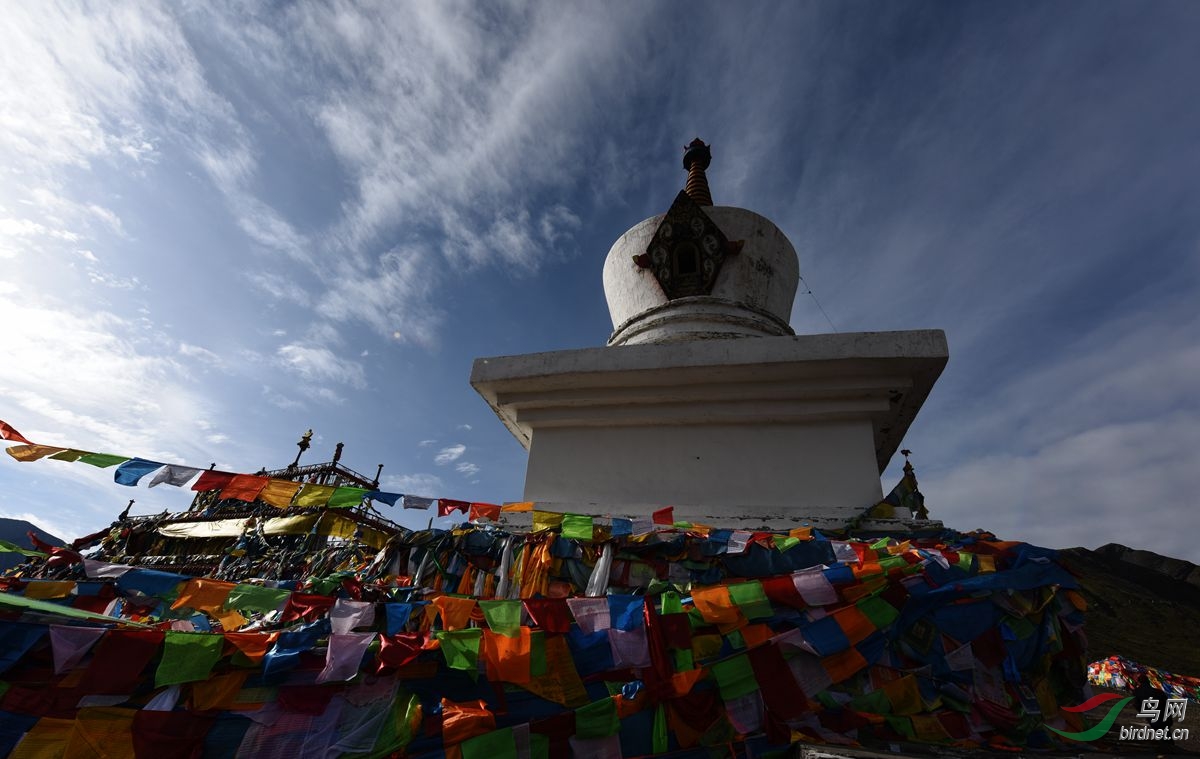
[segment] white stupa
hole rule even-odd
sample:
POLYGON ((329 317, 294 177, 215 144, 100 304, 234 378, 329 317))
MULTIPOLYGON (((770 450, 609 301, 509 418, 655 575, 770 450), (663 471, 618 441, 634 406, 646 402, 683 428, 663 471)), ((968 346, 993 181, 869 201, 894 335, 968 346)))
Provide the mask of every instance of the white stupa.
MULTIPOLYGON (((942 330, 796 335, 788 324, 800 274, 796 252, 786 236, 769 220, 746 209, 712 205, 705 172, 710 160, 709 148, 696 139, 684 155, 689 181, 668 212, 637 223, 614 243, 603 266, 603 282, 614 330, 605 347, 475 360, 470 382, 529 453, 524 496, 544 510, 635 517, 672 505, 675 519, 726 527, 843 526, 883 498, 880 477, 949 358, 942 330)), ((926 526, 911 520, 881 520, 876 527, 898 529, 926 526)))

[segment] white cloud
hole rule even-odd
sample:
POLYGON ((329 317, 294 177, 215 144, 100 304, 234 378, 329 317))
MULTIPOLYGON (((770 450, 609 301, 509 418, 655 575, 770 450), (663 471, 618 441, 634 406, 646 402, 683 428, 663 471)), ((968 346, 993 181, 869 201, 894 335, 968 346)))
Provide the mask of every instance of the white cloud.
POLYGON ((455 467, 456 471, 470 478, 474 477, 480 472, 480 467, 475 464, 468 462, 460 462, 455 467))
POLYGON ((466 446, 462 444, 455 444, 441 449, 434 460, 437 465, 446 465, 455 461, 461 457, 466 452, 466 446))
POLYGON ((470 431, 474 428, 469 424, 459 424, 456 429, 462 431, 470 431))
POLYGON ((427 439, 419 442, 417 447, 428 447, 437 443, 436 439, 427 439))
POLYGON ((280 409, 287 411, 305 408, 304 404, 294 400, 275 391, 269 386, 264 385, 262 389, 262 395, 265 400, 272 405, 280 409))
POLYGON ((291 343, 280 347, 275 354, 280 365, 305 380, 313 383, 330 382, 347 385, 356 389, 366 388, 365 372, 361 364, 338 356, 326 347, 299 343, 291 343))
POLYGON ((442 481, 437 475, 426 473, 414 473, 401 475, 386 475, 382 477, 380 489, 386 492, 396 492, 418 496, 429 497, 437 497, 442 491, 444 486, 442 481))

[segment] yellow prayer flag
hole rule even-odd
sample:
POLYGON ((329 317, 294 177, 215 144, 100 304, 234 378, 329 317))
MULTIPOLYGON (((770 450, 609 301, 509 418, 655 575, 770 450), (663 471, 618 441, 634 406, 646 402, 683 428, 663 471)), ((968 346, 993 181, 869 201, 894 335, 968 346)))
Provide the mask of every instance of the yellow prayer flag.
POLYGON ((794 538, 800 540, 807 540, 811 539, 812 527, 799 527, 789 530, 788 537, 794 538))
POLYGON ((45 600, 63 598, 69 595, 76 585, 75 581, 30 581, 26 587, 24 594, 26 598, 45 600))
POLYGON ((336 488, 331 486, 318 485, 312 484, 305 484, 295 499, 295 506, 302 507, 322 506, 327 504, 329 500, 336 488))
POLYGON ((538 532, 554 528, 560 526, 563 520, 563 514, 554 512, 534 511, 532 531, 538 532))
POLYGON ((17 461, 25 462, 37 460, 47 456, 67 450, 58 446, 32 445, 19 445, 6 448, 6 452, 17 461))
POLYGON ((979 564, 979 573, 988 573, 995 572, 995 557, 991 555, 981 554, 976 554, 979 564))

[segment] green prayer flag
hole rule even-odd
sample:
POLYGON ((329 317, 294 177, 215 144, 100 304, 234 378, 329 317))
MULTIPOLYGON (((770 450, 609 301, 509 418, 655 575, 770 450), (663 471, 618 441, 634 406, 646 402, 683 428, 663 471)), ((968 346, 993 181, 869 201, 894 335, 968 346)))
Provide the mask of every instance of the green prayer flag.
POLYGON ((548 735, 537 733, 530 733, 529 737, 530 745, 530 759, 549 759, 550 739, 548 735))
POLYGON ((974 559, 974 555, 966 552, 959 552, 958 562, 958 566, 965 571, 969 573, 971 571, 974 559))
POLYGON ((327 504, 328 508, 347 508, 357 506, 361 504, 366 493, 372 492, 364 488, 350 487, 338 487, 331 496, 327 504))
POLYGON ((488 625, 493 632, 510 637, 517 636, 521 627, 522 602, 518 600, 493 600, 479 602, 488 625))
POLYGON ((477 669, 478 657, 482 631, 479 627, 453 631, 445 631, 438 633, 442 651, 448 666, 454 669, 473 671, 477 669))
POLYGON ((683 611, 681 599, 679 593, 672 591, 667 591, 662 594, 662 601, 661 614, 681 613, 683 611))
POLYGON ((515 741, 511 727, 494 731, 468 739, 460 744, 463 759, 517 759, 517 751, 515 741))
POLYGON ((545 632, 541 630, 533 630, 530 636, 530 671, 531 677, 537 677, 544 676, 548 670, 547 658, 545 648, 545 632))
POLYGON ((734 630, 724 635, 724 637, 734 649, 741 650, 746 648, 746 644, 744 638, 739 630, 734 630))
POLYGON ((238 610, 268 612, 281 608, 287 601, 290 595, 290 591, 282 589, 267 588, 248 584, 239 584, 232 589, 224 604, 224 608, 238 610))
POLYGON ((799 543, 800 539, 791 536, 775 535, 772 538, 774 545, 780 552, 785 552, 799 543))
POLYGON ((695 669, 692 649, 679 649, 671 651, 674 658, 675 671, 680 672, 689 671, 695 669))
POLYGON ((859 610, 878 628, 883 628, 889 625, 899 616, 899 612, 888 602, 877 596, 871 596, 861 600, 856 604, 859 610))
POLYGON ((607 737, 618 732, 620 726, 616 704, 612 698, 606 698, 576 709, 576 736, 583 739, 607 737))
POLYGON ((205 680, 209 677, 211 670, 220 658, 224 647, 224 636, 218 634, 174 631, 165 631, 163 654, 155 675, 155 687, 205 680))
POLYGON ((669 747, 668 741, 667 724, 665 705, 660 703, 657 707, 655 712, 652 731, 652 752, 656 754, 661 754, 666 752, 669 747))
POLYGON ((886 549, 889 544, 890 538, 885 536, 870 545, 870 548, 877 550, 886 549))
POLYGON ((722 698, 727 701, 747 695, 755 691, 759 687, 754 675, 748 656, 743 653, 726 660, 716 662, 711 665, 711 670, 717 681, 722 698))
POLYGON ((750 620, 771 618, 774 613, 771 605, 760 582, 756 580, 748 582, 734 584, 727 586, 731 599, 739 608, 745 617, 750 620))
POLYGON ((123 625, 141 628, 148 628, 152 626, 123 619, 118 620, 112 617, 75 608, 61 604, 0 592, 0 604, 23 608, 39 612, 80 619, 103 622, 111 624, 118 622, 123 625))
POLYGON ((89 454, 89 452, 73 449, 67 449, 54 454, 49 457, 50 459, 64 461, 73 462, 78 461, 81 457, 89 454))
POLYGON ((593 536, 593 520, 591 516, 571 514, 563 514, 562 527, 562 537, 582 540, 592 540, 593 536))
POLYGON ((914 739, 916 735, 910 718, 902 716, 893 716, 889 715, 884 717, 887 723, 892 729, 910 739, 914 739))
POLYGON ((78 461, 82 463, 86 463, 99 468, 107 468, 130 460, 131 457, 108 454, 92 453, 88 453, 79 457, 78 461))
POLYGON ((816 700, 823 706, 828 709, 841 709, 842 705, 827 691, 823 690, 816 695, 816 700))
POLYGON ((46 553, 26 549, 8 541, 0 540, 0 553, 18 553, 28 557, 43 557, 48 555, 46 553))
POLYGON ((894 568, 907 567, 908 563, 902 556, 897 555, 893 556, 887 556, 879 559, 878 563, 883 570, 887 572, 894 568))
POLYGON ((855 697, 849 702, 848 706, 856 711, 874 714, 891 714, 892 706, 885 691, 878 689, 855 697))

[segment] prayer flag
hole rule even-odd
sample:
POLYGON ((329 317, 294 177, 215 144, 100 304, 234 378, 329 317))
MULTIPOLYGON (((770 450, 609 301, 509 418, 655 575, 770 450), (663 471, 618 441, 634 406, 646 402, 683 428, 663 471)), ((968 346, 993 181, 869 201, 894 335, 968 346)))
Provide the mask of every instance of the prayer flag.
POLYGON ((491 630, 502 635, 511 637, 518 634, 521 629, 521 622, 522 602, 518 600, 493 600, 479 602, 486 620, 491 630))
POLYGON ((445 595, 432 599, 433 606, 441 613, 443 629, 451 631, 466 628, 477 603, 474 598, 445 595))
POLYGON ((312 484, 304 484, 295 498, 294 505, 297 507, 313 507, 326 505, 336 488, 331 486, 312 484))
POLYGON ((566 538, 590 541, 593 537, 593 519, 589 516, 573 514, 562 514, 562 536, 566 538))
POLYGON ((605 598, 567 598, 566 603, 580 628, 584 634, 590 635, 598 631, 607 629, 611 627, 611 617, 608 602, 605 598))
POLYGON ((199 492, 203 492, 222 489, 235 477, 234 473, 225 472, 213 470, 205 470, 192 486, 191 490, 199 492))
POLYGON ((380 501, 394 507, 399 499, 403 498, 402 494, 383 492, 375 490, 366 494, 367 499, 380 501))
POLYGON ((156 485, 165 483, 177 487, 181 487, 202 470, 196 468, 174 465, 167 465, 160 470, 151 480, 148 484, 148 487, 155 487, 156 485))
POLYGON ((479 651, 483 630, 479 628, 470 628, 461 630, 439 632, 437 636, 447 664, 450 668, 471 671, 475 671, 477 666, 479 651))
POLYGON ((576 736, 582 739, 601 738, 616 734, 620 728, 620 724, 615 701, 610 697, 581 707, 575 711, 576 736))
POLYGON ((29 445, 33 444, 5 421, 0 420, 0 439, 9 440, 29 445))
POLYGON ((59 447, 29 444, 31 445, 21 445, 9 447, 5 449, 6 453, 16 460, 22 462, 35 461, 47 456, 49 456, 66 450, 59 447))
POLYGON ((269 482, 269 478, 253 475, 239 474, 234 476, 222 490, 219 499, 233 499, 248 502, 252 502, 256 500, 269 482))
POLYGON ((667 525, 674 525, 673 507, 665 507, 665 508, 652 512, 652 520, 654 524, 667 525))
POLYGON ((428 510, 433 503, 433 499, 407 495, 403 495, 403 509, 410 509, 428 510))
POLYGON ((161 463, 138 458, 132 458, 120 465, 114 473, 114 482, 121 485, 130 486, 136 486, 143 477, 165 465, 161 463))
POLYGON ((103 636, 107 629, 76 626, 49 625, 49 632, 54 662, 55 674, 64 674, 73 669, 103 636))
POLYGON ((447 516, 456 511, 466 514, 470 507, 469 502, 440 498, 438 500, 438 513, 439 517, 447 516))
POLYGON ((100 468, 107 468, 130 460, 130 457, 110 454, 92 453, 88 453, 78 458, 79 462, 88 464, 100 468))
POLYGON ((359 668, 370 644, 374 640, 376 633, 372 632, 356 633, 333 633, 329 637, 325 666, 316 679, 317 683, 349 681, 358 674, 359 668))
POLYGON ((213 667, 221 657, 225 641, 223 636, 205 633, 166 631, 163 648, 163 655, 155 675, 155 687, 188 682, 201 681, 207 679, 213 667))
POLYGON ((224 608, 250 611, 269 612, 283 608, 292 592, 284 589, 260 587, 256 585, 238 584, 231 589, 224 603, 224 608))
POLYGON ((490 732, 467 739, 460 746, 463 759, 518 759, 519 755, 514 738, 513 728, 508 727, 503 729, 490 732))
POLYGON ((374 623, 375 615, 375 604, 371 602, 361 602, 342 598, 338 598, 334 604, 330 613, 330 620, 333 634, 347 634, 358 627, 369 627, 374 623))
POLYGON ((529 512, 534 510, 535 503, 527 501, 528 502, 516 502, 507 504, 502 507, 502 511, 507 512, 529 512))
POLYGON ((645 604, 645 597, 636 595, 622 595, 612 594, 607 596, 611 628, 628 631, 645 626, 644 610, 645 604))
POLYGON ((370 491, 364 488, 354 487, 338 487, 332 494, 329 499, 327 505, 330 508, 351 508, 359 506, 370 491))
POLYGON ((718 683, 722 699, 727 701, 747 695, 757 690, 759 686, 749 659, 746 654, 739 654, 731 658, 711 664, 711 670, 718 683))
POLYGON ((303 484, 286 480, 270 479, 256 497, 263 502, 279 508, 286 508, 290 506, 293 498, 303 484))
POLYGON ((476 521, 482 519, 487 519, 493 521, 499 521, 501 513, 501 508, 498 504, 480 503, 471 503, 469 517, 470 521, 476 521))

